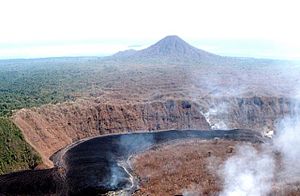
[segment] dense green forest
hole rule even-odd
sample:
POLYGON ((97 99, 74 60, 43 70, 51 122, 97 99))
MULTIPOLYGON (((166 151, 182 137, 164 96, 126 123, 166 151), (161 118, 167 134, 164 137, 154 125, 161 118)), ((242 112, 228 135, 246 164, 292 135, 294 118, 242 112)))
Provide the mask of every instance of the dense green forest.
POLYGON ((55 103, 73 99, 81 93, 89 91, 93 79, 100 77, 100 73, 104 66, 98 69, 94 67, 94 71, 85 64, 91 65, 93 59, 79 58, 81 59, 67 58, 59 58, 57 59, 43 59, 21 60, 4 60, 0 61, 0 174, 23 169, 28 169, 32 168, 41 162, 41 158, 25 141, 20 131, 13 123, 10 118, 14 110, 38 106, 49 103, 55 103))
POLYGON ((62 59, 54 60, 41 59, 40 61, 36 60, 29 60, 6 62, 0 62, 0 116, 10 116, 13 110, 23 108, 38 106, 48 103, 55 103, 67 100, 74 99, 74 95, 83 91, 87 91, 91 78, 91 74, 95 73, 88 68, 88 66, 84 66, 85 63, 75 64, 62 59))

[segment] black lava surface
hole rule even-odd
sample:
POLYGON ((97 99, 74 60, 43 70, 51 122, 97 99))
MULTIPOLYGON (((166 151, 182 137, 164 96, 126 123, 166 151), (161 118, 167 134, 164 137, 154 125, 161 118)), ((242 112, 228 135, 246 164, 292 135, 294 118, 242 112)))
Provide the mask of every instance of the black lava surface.
POLYGON ((158 144, 174 140, 191 138, 212 139, 216 138, 232 140, 245 141, 256 143, 260 143, 265 141, 261 134, 248 130, 213 130, 208 131, 188 130, 169 130, 171 131, 151 132, 133 133, 103 136, 96 137, 75 145, 62 154, 61 152, 53 156, 53 161, 62 168, 56 168, 48 170, 32 171, 24 171, 0 176, 0 193, 8 195, 22 194, 37 195, 45 195, 49 194, 62 195, 97 195, 113 190, 123 189, 131 185, 128 174, 118 163, 123 160, 126 160, 129 156, 146 150, 158 144))

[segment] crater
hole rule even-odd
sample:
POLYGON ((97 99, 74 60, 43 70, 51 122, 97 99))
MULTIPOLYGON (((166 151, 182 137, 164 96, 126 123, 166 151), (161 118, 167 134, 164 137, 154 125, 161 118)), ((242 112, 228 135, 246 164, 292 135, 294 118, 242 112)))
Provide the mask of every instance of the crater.
MULTIPOLYGON (((248 130, 212 130, 208 131, 198 130, 171 130, 169 131, 132 133, 128 134, 117 134, 105 136, 101 136, 82 141, 77 142, 57 152, 51 157, 56 166, 54 169, 49 170, 31 171, 27 171, 5 175, 0 177, 0 183, 1 185, 0 192, 8 194, 34 194, 34 191, 50 194, 54 193, 59 195, 63 194, 72 195, 92 195, 109 193, 111 191, 117 191, 122 190, 129 194, 132 194, 137 191, 140 183, 134 175, 135 170, 139 171, 138 167, 135 169, 131 167, 130 158, 148 150, 156 148, 165 143, 172 143, 179 140, 196 139, 204 142, 210 141, 216 144, 221 140, 232 141, 241 141, 253 143, 261 143, 269 141, 259 133, 248 130), (44 183, 47 178, 47 187, 44 183), (30 184, 30 189, 26 186, 30 184)), ((215 153, 212 151, 205 155, 210 156, 215 153)))

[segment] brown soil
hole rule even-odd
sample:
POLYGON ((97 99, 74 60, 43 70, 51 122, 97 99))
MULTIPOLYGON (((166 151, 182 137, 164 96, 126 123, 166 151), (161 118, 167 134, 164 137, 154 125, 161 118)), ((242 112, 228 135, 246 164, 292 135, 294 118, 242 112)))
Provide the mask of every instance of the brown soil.
MULTIPOLYGON (((195 139, 189 140, 179 141, 175 143, 160 146, 160 147, 150 150, 136 156, 131 159, 134 172, 140 182, 140 188, 133 194, 136 195, 191 195, 218 195, 222 188, 222 180, 218 177, 218 172, 226 159, 234 154, 236 145, 241 144, 246 142, 220 140, 216 141, 206 141, 195 139)), ((278 183, 274 183, 272 195, 300 195, 299 184, 286 185, 282 186, 279 181, 278 183)), ((252 144, 256 149, 260 149, 260 144, 252 144)))
POLYGON ((186 191, 191 191, 197 193, 201 193, 205 195, 219 192, 221 190, 220 181, 215 173, 226 158, 232 154, 234 150, 234 146, 240 142, 234 141, 209 141, 193 139, 191 140, 180 141, 176 143, 162 146, 161 148, 150 150, 136 157, 132 160, 135 173, 139 176, 141 188, 134 195, 179 195, 186 191))

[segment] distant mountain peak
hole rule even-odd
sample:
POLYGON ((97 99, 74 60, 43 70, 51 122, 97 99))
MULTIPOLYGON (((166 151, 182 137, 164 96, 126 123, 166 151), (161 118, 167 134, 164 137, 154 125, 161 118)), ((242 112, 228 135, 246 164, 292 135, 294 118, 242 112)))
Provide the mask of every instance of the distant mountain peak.
POLYGON ((176 35, 169 35, 171 36, 167 36, 159 41, 153 45, 143 50, 139 51, 139 55, 142 56, 151 56, 164 57, 176 59, 183 58, 191 58, 195 60, 198 59, 202 58, 206 58, 214 56, 218 56, 211 53, 196 48, 186 42, 178 36, 176 35))
POLYGON ((135 51, 126 51, 120 52, 114 55, 114 57, 118 57, 125 61, 126 59, 130 61, 143 62, 158 62, 177 63, 181 62, 182 63, 195 62, 199 63, 200 62, 208 62, 214 59, 220 58, 220 56, 216 55, 194 47, 176 35, 170 35, 165 37, 149 47, 141 50, 135 51))
POLYGON ((185 41, 178 36, 176 35, 169 35, 160 40, 161 41, 183 41, 183 42, 185 41))
POLYGON ((167 54, 167 53, 171 54, 172 53, 179 53, 183 54, 188 52, 188 50, 194 50, 195 48, 189 44, 179 37, 175 35, 170 35, 172 36, 167 36, 159 41, 155 44, 144 50, 152 49, 157 50, 158 48, 159 52, 167 54))

